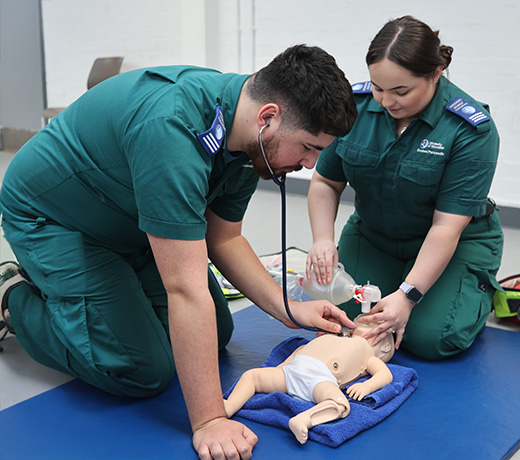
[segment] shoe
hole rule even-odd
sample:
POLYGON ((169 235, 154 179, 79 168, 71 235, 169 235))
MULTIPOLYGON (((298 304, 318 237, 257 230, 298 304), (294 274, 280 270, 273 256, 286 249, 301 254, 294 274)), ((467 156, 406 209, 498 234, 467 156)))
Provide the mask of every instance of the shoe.
POLYGON ((8 296, 11 290, 18 285, 28 280, 23 276, 21 267, 17 263, 8 261, 10 262, 4 262, 0 264, 0 340, 4 339, 8 332, 10 333, 14 333, 8 307, 8 296))

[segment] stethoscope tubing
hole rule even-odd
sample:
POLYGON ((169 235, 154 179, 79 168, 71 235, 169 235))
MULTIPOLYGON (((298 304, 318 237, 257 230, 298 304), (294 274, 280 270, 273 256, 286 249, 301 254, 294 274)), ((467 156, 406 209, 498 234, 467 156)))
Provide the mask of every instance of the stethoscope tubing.
POLYGON ((262 134, 264 129, 270 125, 267 123, 260 129, 258 137, 260 148, 265 162, 271 174, 272 179, 275 184, 279 186, 281 197, 281 234, 282 256, 282 287, 284 304, 286 312, 291 321, 299 327, 306 330, 316 332, 326 332, 319 328, 304 325, 295 319, 290 309, 288 298, 287 279, 287 269, 286 226, 286 178, 285 174, 279 177, 274 173, 268 161, 263 147, 262 138, 262 134))

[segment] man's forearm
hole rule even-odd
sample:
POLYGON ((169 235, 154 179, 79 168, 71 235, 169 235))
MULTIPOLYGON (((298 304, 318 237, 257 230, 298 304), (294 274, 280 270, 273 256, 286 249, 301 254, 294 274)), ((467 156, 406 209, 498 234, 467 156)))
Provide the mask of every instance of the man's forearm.
POLYGON ((225 417, 219 373, 218 362, 218 344, 214 304, 208 292, 205 296, 196 295, 192 298, 185 298, 173 295, 169 295, 169 319, 172 348, 177 372, 190 418, 191 426, 194 431, 208 422, 219 417, 225 417))
POLYGON ((209 255, 212 261, 217 265, 219 269, 234 286, 236 288, 262 309, 276 318, 283 321, 286 321, 282 300, 281 289, 271 276, 267 271, 245 238, 241 235, 227 241, 224 245, 212 247, 209 251, 209 255))

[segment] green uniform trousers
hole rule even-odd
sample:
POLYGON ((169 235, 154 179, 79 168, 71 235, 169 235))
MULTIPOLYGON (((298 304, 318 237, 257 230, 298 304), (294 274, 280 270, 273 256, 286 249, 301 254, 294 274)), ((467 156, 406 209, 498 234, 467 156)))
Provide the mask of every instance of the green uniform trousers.
MULTIPOLYGON (((81 233, 71 231, 42 219, 26 219, 3 222, 4 232, 20 264, 30 277, 35 286, 23 284, 11 290, 8 305, 17 338, 26 351, 37 361, 48 366, 71 374, 110 393, 134 397, 151 397, 163 391, 169 383, 175 371, 168 330, 167 297, 150 248, 144 248, 141 254, 130 256, 121 255, 91 242, 81 233)), ((229 341, 233 328, 233 321, 225 298, 213 275, 209 272, 209 287, 216 305, 219 348, 223 348, 229 341)), ((193 305, 193 318, 197 317, 197 308, 193 305)))
MULTIPOLYGON (((446 269, 420 302, 412 309, 401 346, 416 355, 429 360, 439 360, 456 354, 467 349, 484 327, 491 310, 495 290, 499 287, 495 277, 500 265, 503 245, 503 235, 497 213, 493 212, 490 216, 473 219, 463 232, 456 250, 446 269)), ((408 240, 393 239, 367 228, 355 213, 351 217, 343 229, 338 248, 340 262, 359 285, 369 282, 380 287, 383 297, 396 290, 412 268, 424 238, 408 240)), ((341 306, 352 319, 360 313, 360 305, 351 300, 341 306)))

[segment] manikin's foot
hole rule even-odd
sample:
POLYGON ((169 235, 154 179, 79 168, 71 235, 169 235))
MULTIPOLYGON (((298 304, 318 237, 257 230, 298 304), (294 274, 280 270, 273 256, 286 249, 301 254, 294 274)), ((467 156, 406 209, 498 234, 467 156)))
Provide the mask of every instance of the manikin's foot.
POLYGON ((350 407, 347 400, 343 401, 341 400, 345 398, 337 398, 341 401, 338 403, 332 400, 325 400, 319 403, 315 406, 295 416, 289 420, 289 427, 299 442, 304 445, 308 438, 308 429, 320 424, 325 423, 347 416, 350 411, 350 407))
POLYGON ((298 441, 303 445, 308 439, 308 427, 311 426, 311 418, 309 414, 305 412, 302 412, 289 420, 289 427, 298 441))

